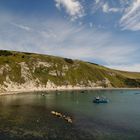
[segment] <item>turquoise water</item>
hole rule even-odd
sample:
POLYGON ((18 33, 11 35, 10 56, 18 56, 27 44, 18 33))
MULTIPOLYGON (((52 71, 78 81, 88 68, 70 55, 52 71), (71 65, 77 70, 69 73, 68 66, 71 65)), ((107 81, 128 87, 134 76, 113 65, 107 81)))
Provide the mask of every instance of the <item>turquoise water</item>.
POLYGON ((43 93, 45 96, 38 92, 34 93, 0 96, 0 139, 5 140, 17 140, 15 139, 22 140, 48 140, 46 139, 52 140, 56 139, 57 140, 73 139, 78 140, 113 140, 128 140, 140 140, 140 90, 96 90, 94 91, 83 91, 85 92, 77 91, 49 92, 43 93), (74 120, 72 124, 66 122, 64 119, 55 117, 51 113, 52 110, 56 111, 69 116, 74 120), (92 102, 93 98, 98 95, 107 97, 110 101, 106 104, 96 104, 92 102))

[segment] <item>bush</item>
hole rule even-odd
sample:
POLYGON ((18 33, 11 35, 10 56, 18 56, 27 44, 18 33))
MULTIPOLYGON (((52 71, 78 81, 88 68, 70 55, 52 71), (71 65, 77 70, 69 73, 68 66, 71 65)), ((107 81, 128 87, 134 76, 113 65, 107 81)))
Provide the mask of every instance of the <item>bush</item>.
POLYGON ((99 66, 100 65, 92 62, 87 62, 90 64, 99 66))
POLYGON ((131 79, 127 78, 125 81, 126 85, 130 86, 131 87, 140 87, 140 80, 136 79, 131 79))
POLYGON ((8 56, 13 55, 10 51, 2 50, 0 50, 0 56, 8 56))
POLYGON ((71 59, 65 58, 63 59, 68 63, 73 64, 75 62, 71 59))
POLYGON ((26 55, 32 55, 32 53, 26 52, 22 52, 26 55))

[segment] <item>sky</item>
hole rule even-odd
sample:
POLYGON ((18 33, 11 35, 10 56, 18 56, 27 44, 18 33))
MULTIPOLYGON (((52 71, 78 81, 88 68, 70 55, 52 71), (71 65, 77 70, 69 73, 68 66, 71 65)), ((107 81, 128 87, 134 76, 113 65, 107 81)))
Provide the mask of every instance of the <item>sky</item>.
POLYGON ((133 71, 140 72, 140 0, 0 0, 0 49, 5 50, 11 50, 37 53, 46 54, 88 61, 102 65, 112 68, 129 71, 133 71))

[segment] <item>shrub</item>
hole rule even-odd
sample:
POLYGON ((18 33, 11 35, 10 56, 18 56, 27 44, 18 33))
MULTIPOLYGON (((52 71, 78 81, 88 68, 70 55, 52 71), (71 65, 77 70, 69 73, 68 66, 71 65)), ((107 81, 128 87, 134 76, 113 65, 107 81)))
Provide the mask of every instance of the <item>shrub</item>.
POLYGON ((68 63, 73 64, 75 62, 71 59, 65 58, 63 59, 68 63))
POLYGON ((8 56, 13 55, 10 51, 2 50, 0 50, 0 56, 8 56))
POLYGON ((129 79, 128 77, 125 81, 126 85, 130 86, 131 87, 139 87, 140 85, 140 81, 136 79, 129 79))

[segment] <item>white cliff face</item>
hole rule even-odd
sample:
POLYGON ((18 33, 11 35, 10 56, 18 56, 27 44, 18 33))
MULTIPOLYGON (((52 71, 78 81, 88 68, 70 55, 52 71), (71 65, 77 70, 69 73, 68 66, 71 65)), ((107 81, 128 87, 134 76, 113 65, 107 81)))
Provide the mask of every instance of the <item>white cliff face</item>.
POLYGON ((39 59, 37 59, 32 65, 32 72, 35 72, 35 69, 40 67, 47 68, 45 69, 52 67, 53 64, 48 62, 44 62, 39 59))
MULTIPOLYGON (((9 81, 11 80, 7 78, 8 81, 6 81, 4 82, 5 86, 1 86, 1 89, 4 89, 0 91, 2 92, 6 91, 9 92, 7 91, 23 92, 32 91, 36 91, 51 90, 63 90, 68 89, 66 90, 77 89, 90 89, 95 88, 91 86, 87 87, 83 86, 85 85, 78 85, 74 86, 70 85, 57 86, 52 82, 48 80, 47 84, 45 85, 41 85, 40 83, 37 87, 35 81, 28 81, 23 84, 18 84, 11 81, 9 81)), ((97 88, 102 88, 100 85, 100 87, 98 86, 94 87, 97 88)))
MULTIPOLYGON (((81 81, 74 86, 69 84, 69 81, 66 80, 65 83, 68 83, 60 86, 54 84, 51 80, 47 79, 45 80, 47 81, 46 83, 42 83, 38 77, 33 76, 33 74, 37 68, 43 68, 40 70, 44 71, 50 69, 48 73, 48 75, 56 77, 59 76, 64 77, 69 69, 69 67, 68 65, 64 65, 62 66, 62 70, 58 69, 60 70, 57 69, 58 65, 56 63, 55 65, 51 63, 47 62, 43 62, 38 60, 34 62, 33 63, 30 69, 28 64, 25 62, 15 63, 19 66, 20 66, 21 79, 25 80, 23 81, 25 82, 16 82, 11 80, 10 77, 12 75, 6 75, 6 78, 2 85, 1 83, 0 86, 0 92, 7 91, 17 91, 21 92, 28 91, 45 90, 49 90, 70 89, 74 89, 95 88, 93 87, 100 88, 98 87, 102 88, 100 85, 103 83, 109 85, 110 83, 110 82, 107 78, 104 80, 95 82, 88 80, 85 87, 85 81, 81 81), (52 69, 53 65, 56 69, 54 70, 52 69)), ((0 67, 0 75, 4 75, 4 71, 9 72, 13 69, 7 64, 6 64, 0 67)), ((78 68, 79 64, 76 64, 72 67, 76 70, 78 68)))
POLYGON ((22 63, 19 63, 21 67, 21 78, 24 78, 25 82, 26 81, 33 79, 32 77, 32 73, 31 75, 30 70, 28 66, 25 62, 20 62, 22 63))
POLYGON ((38 67, 43 66, 48 68, 52 66, 52 64, 51 63, 38 61, 36 66, 38 67))
POLYGON ((63 58, 52 56, 36 54, 20 52, 4 51, 0 50, 0 92, 5 91, 24 91, 45 90, 68 89, 79 89, 90 88, 115 87, 125 87, 136 88, 140 87, 140 73, 132 73, 119 71, 107 68, 104 67, 100 65, 94 64, 88 62, 84 62, 79 60, 74 60, 66 58, 63 58))
POLYGON ((53 70, 48 73, 48 74, 53 76, 57 76, 57 71, 55 70, 53 70))
POLYGON ((21 84, 11 81, 8 75, 6 78, 6 81, 4 81, 4 85, 1 85, 1 89, 3 89, 0 91, 27 91, 42 90, 47 90, 56 88, 57 86, 49 80, 48 81, 46 85, 42 85, 38 79, 32 80, 27 79, 27 76, 26 78, 26 82, 23 84, 21 84))
POLYGON ((11 67, 7 64, 6 64, 0 67, 0 75, 3 75, 5 70, 7 72, 11 71, 11 67))
POLYGON ((69 70, 69 67, 67 65, 63 65, 62 70, 65 72, 69 70))

